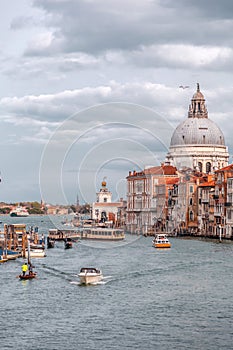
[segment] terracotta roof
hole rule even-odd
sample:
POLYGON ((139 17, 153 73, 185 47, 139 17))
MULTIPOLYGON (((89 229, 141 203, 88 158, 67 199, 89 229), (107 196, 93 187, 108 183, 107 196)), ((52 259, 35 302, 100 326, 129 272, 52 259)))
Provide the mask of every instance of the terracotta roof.
POLYGON ((231 164, 218 170, 216 170, 216 173, 224 171, 233 170, 233 164, 231 164))
POLYGON ((145 174, 160 175, 177 175, 177 168, 173 166, 169 165, 166 165, 162 164, 164 165, 149 168, 144 170, 145 174))

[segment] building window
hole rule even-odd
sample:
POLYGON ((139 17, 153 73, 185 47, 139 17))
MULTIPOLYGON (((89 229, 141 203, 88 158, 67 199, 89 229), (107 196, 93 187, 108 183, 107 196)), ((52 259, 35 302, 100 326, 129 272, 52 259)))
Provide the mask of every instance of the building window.
POLYGON ((190 201, 190 205, 194 204, 193 203, 193 201, 191 197, 189 203, 190 201))
POLYGON ((202 172, 202 163, 200 162, 198 162, 198 167, 200 172, 202 172))
POLYGON ((189 188, 189 192, 192 193, 193 193, 193 186, 190 186, 189 188))
POLYGON ((189 216, 190 221, 193 221, 194 219, 193 211, 190 211, 189 216))
POLYGON ((206 164, 206 172, 207 174, 211 172, 211 164, 212 163, 208 162, 206 164))
POLYGON ((104 197, 104 202, 107 202, 107 197, 104 197))

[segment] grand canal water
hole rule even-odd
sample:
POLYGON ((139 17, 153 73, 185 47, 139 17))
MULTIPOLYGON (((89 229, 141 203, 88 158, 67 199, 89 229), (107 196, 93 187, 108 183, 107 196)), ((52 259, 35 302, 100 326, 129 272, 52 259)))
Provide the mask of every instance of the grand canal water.
MULTIPOLYGON (((151 246, 151 238, 127 236, 125 244, 119 245, 110 242, 103 246, 78 242, 71 250, 65 250, 63 244, 57 244, 54 249, 47 250, 47 257, 43 259, 33 259, 38 275, 37 279, 30 281, 19 281, 16 277, 20 270, 22 259, 0 265, 1 294, 0 303, 0 313, 1 349, 32 350, 39 350, 134 349, 180 350, 185 349, 228 350, 233 348, 233 336, 232 323, 233 305, 232 301, 233 289, 233 242, 219 243, 211 241, 171 238, 172 248, 169 250, 157 250, 151 246), (76 275, 82 266, 95 266, 101 268, 105 277, 103 283, 93 286, 80 286, 76 275)), ((4 222, 16 221, 38 226, 42 232, 53 226, 48 217, 32 217, 19 220, 7 217, 1 217, 4 222)))

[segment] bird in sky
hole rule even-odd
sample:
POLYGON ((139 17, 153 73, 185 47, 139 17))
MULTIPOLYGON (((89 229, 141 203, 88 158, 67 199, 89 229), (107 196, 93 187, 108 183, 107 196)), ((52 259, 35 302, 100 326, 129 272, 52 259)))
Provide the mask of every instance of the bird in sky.
POLYGON ((180 85, 179 88, 185 89, 189 88, 189 86, 180 85))

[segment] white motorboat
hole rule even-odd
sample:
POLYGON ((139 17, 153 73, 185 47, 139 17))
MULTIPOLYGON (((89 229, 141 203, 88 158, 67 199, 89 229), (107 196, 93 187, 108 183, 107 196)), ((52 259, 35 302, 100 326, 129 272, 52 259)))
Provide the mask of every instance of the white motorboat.
MULTIPOLYGON (((46 256, 45 249, 41 248, 31 248, 30 251, 30 257, 33 258, 42 258, 46 256)), ((28 251, 25 251, 25 257, 28 258, 28 251)))
POLYGON ((80 283, 83 284, 87 285, 88 284, 95 284, 99 282, 103 279, 103 276, 101 270, 94 268, 81 268, 80 272, 78 275, 80 279, 80 283))
POLYGON ((157 248, 170 248, 171 246, 171 244, 168 239, 166 234, 157 234, 153 241, 152 242, 154 247, 157 248))

